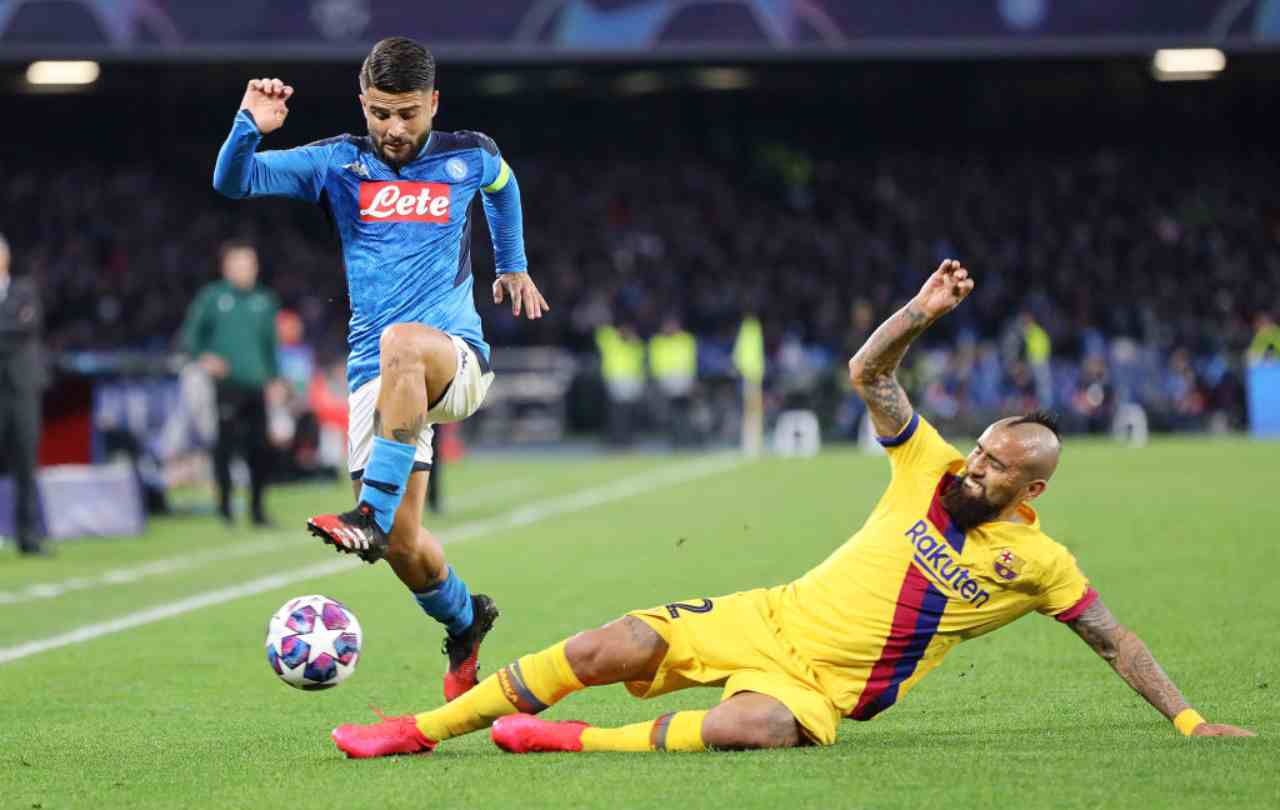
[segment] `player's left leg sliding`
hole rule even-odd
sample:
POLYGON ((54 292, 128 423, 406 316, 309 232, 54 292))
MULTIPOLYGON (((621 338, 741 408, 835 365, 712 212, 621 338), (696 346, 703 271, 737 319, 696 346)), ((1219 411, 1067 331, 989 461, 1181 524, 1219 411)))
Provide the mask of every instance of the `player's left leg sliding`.
POLYGON ((701 734, 706 712, 678 712, 652 722, 635 724, 617 729, 595 729, 583 723, 544 721, 532 716, 588 685, 602 685, 652 676, 667 647, 657 635, 636 637, 634 626, 625 619, 523 657, 480 682, 473 690, 435 710, 364 725, 342 725, 331 734, 338 747, 353 759, 432 750, 444 740, 493 726, 493 739, 506 750, 516 752, 553 751, 696 751, 705 748, 701 734))
POLYGON ((569 663, 565 651, 567 642, 561 642, 538 653, 527 655, 485 679, 467 693, 437 709, 416 715, 407 715, 365 725, 347 724, 334 729, 331 735, 338 747, 351 758, 360 758, 430 751, 441 741, 488 727, 499 718, 521 712, 532 713, 543 709, 584 686, 569 663))

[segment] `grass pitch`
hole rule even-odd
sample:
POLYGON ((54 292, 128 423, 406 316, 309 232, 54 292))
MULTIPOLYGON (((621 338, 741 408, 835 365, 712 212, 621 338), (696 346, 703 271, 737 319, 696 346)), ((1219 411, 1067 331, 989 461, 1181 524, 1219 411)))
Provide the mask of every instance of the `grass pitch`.
MULTIPOLYGON (((1007 806, 1035 808, 1280 807, 1280 638, 1270 606, 1279 591, 1272 566, 1280 517, 1280 446, 1236 440, 1165 440, 1141 451, 1070 440, 1058 477, 1039 505, 1045 530, 1072 549, 1114 613, 1141 635, 1190 700, 1210 719, 1249 726, 1263 735, 1251 740, 1183 740, 1068 630, 1038 615, 960 647, 902 703, 869 723, 843 723, 837 745, 824 749, 691 755, 506 755, 482 733, 446 743, 431 756, 357 762, 343 760, 326 735, 339 722, 370 719, 369 703, 395 714, 440 704, 441 630, 424 617, 385 566, 350 568, 250 594, 86 640, 68 633, 277 574, 287 576, 335 557, 300 530, 306 515, 349 503, 345 482, 275 490, 270 507, 287 531, 261 535, 227 530, 211 519, 157 520, 140 540, 65 543, 52 561, 0 556, 0 657, 33 641, 61 638, 63 645, 0 664, 0 808, 469 807, 797 807, 888 808, 1007 806), (261 648, 266 620, 288 597, 314 591, 343 600, 361 619, 366 641, 357 674, 339 689, 307 694, 286 688, 269 670, 261 648)), ((474 458, 449 470, 454 507, 432 526, 446 539, 449 557, 473 589, 493 594, 504 613, 482 652, 482 671, 633 608, 787 581, 819 561, 858 527, 888 480, 887 462, 840 449, 811 460, 766 460, 715 469, 690 456, 522 461, 474 458)), ((699 689, 644 703, 615 687, 582 692, 550 710, 549 717, 615 724, 649 719, 674 708, 710 706, 718 693, 699 689)))

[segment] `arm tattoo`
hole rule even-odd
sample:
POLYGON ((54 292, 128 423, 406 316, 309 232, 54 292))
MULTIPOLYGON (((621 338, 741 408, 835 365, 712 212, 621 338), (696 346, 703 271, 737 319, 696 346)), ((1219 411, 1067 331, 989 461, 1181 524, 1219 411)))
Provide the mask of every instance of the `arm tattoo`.
POLYGON ((1146 646, 1135 634, 1118 623, 1108 609, 1098 600, 1076 619, 1067 624, 1136 691, 1170 720, 1189 706, 1182 695, 1155 660, 1146 646))
POLYGON ((905 391, 897 380, 895 374, 902 358, 912 343, 929 326, 929 318, 909 303, 879 326, 849 362, 851 382, 867 406, 874 426, 880 435, 895 435, 912 416, 912 407, 905 391))

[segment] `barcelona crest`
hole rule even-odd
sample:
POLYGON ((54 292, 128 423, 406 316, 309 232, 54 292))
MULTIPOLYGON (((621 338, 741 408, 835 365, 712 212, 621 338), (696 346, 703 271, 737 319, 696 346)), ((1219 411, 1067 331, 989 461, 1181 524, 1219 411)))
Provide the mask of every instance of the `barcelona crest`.
POLYGON ((1021 572, 1025 561, 1015 555, 1009 549, 1002 549, 997 552, 994 563, 996 573, 1004 580, 1014 580, 1021 572))

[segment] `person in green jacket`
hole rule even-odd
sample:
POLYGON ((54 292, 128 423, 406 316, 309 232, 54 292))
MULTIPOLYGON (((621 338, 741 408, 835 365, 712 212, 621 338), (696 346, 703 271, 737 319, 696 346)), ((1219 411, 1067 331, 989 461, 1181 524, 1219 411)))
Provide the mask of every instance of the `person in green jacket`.
POLYGON ((181 348, 209 374, 215 384, 218 413, 218 437, 212 454, 221 515, 228 524, 232 523, 230 462, 234 452, 242 453, 249 470, 251 494, 251 519, 254 526, 267 529, 273 525, 263 506, 264 491, 271 469, 271 449, 268 441, 266 396, 268 387, 279 384, 276 320, 279 304, 276 294, 256 284, 259 266, 256 248, 245 240, 231 240, 222 245, 219 255, 223 279, 204 286, 191 305, 181 332, 181 348))

